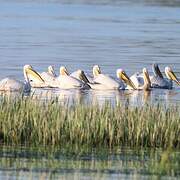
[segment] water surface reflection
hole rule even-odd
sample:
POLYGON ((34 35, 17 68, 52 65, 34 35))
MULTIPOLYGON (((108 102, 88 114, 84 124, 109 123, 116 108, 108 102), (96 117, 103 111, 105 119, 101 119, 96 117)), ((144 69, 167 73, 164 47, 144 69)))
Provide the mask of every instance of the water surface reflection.
MULTIPOLYGON (((180 89, 166 90, 158 89, 154 89, 150 91, 137 91, 129 90, 121 91, 113 90, 109 91, 109 90, 105 91, 97 90, 76 90, 78 89, 70 90, 66 90, 51 88, 43 88, 45 89, 37 88, 33 88, 31 93, 29 94, 25 94, 25 96, 30 97, 31 97, 35 100, 40 101, 45 101, 54 100, 59 102, 62 104, 70 104, 68 105, 77 104, 102 105, 106 103, 106 102, 110 102, 113 106, 120 104, 122 104, 132 106, 142 106, 146 104, 146 103, 153 104, 161 103, 166 105, 179 104, 180 89)), ((23 95, 17 92, 1 92, 0 95, 1 97, 5 96, 11 98, 17 98, 22 96, 23 95)))
POLYGON ((153 176, 157 178, 159 175, 164 176, 167 178, 174 177, 172 176, 178 177, 178 152, 169 150, 165 151, 159 150, 152 151, 148 150, 138 150, 126 148, 117 148, 113 150, 101 149, 101 151, 94 149, 80 152, 80 150, 74 153, 72 148, 71 151, 66 151, 62 148, 48 149, 44 147, 35 148, 17 147, 6 147, 2 146, 0 150, 0 178, 17 178, 26 179, 28 174, 29 179, 36 179, 40 178, 47 179, 51 178, 54 179, 68 179, 66 178, 75 179, 79 179, 80 177, 84 179, 111 179, 144 178, 148 178, 153 176), (160 160, 165 156, 171 157, 166 163, 169 166, 164 166, 160 160))

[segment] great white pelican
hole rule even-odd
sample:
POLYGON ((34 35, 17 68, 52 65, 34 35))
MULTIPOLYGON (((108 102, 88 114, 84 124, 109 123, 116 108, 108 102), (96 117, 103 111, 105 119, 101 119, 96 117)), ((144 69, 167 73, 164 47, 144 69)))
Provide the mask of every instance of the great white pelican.
POLYGON ((177 83, 179 86, 180 84, 180 82, 173 71, 170 67, 165 67, 165 74, 167 78, 164 78, 164 77, 159 68, 158 64, 154 64, 153 63, 152 68, 154 75, 152 76, 150 76, 151 84, 152 87, 154 88, 171 89, 172 89, 173 85, 173 81, 177 83))
MULTIPOLYGON (((120 73, 122 73, 118 70, 117 69, 116 75, 118 79, 119 80, 117 80, 110 76, 105 74, 102 74, 100 67, 97 65, 96 64, 93 68, 93 75, 94 77, 93 82, 95 83, 91 83, 89 84, 92 89, 105 90, 114 90, 123 89, 121 90, 125 89, 125 85, 124 84, 121 80, 120 77, 120 73)), ((128 82, 129 84, 133 84, 129 81, 128 82)))
POLYGON ((120 77, 127 85, 126 89, 144 90, 149 90, 151 86, 151 82, 149 76, 149 74, 146 68, 143 68, 143 73, 139 74, 140 73, 136 73, 129 78, 125 72, 123 70, 122 72, 120 76, 120 77), (129 79, 132 81, 127 80, 129 79), (131 84, 128 83, 131 82, 131 84))
POLYGON ((11 78, 5 78, 0 81, 0 91, 13 91, 26 92, 30 92, 31 88, 31 86, 29 76, 33 77, 43 82, 43 80, 37 72, 33 70, 32 66, 28 65, 25 65, 23 69, 24 77, 25 81, 24 83, 18 80, 11 78))
POLYGON ((69 75, 84 82, 85 83, 94 83, 93 78, 87 74, 85 74, 85 72, 79 69, 80 70, 75 71, 69 75), (81 75, 82 77, 82 73, 84 77, 84 80, 82 80, 82 79, 81 75))
POLYGON ((57 85, 56 81, 57 75, 55 74, 54 67, 50 65, 48 68, 48 71, 47 72, 43 72, 40 74, 41 76, 44 80, 46 84, 50 87, 57 87, 57 85))
POLYGON ((88 81, 84 74, 84 72, 80 70, 78 71, 78 75, 81 80, 77 79, 77 78, 70 76, 67 70, 64 66, 61 66, 60 69, 60 75, 54 79, 54 80, 50 82, 46 82, 49 86, 53 87, 57 87, 63 89, 75 89, 73 88, 83 89, 87 87, 87 86, 84 82, 88 81))

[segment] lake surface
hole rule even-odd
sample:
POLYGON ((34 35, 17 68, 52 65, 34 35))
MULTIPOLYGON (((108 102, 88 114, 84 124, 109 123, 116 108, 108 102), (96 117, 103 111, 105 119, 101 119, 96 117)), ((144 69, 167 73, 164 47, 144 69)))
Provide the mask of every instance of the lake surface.
POLYGON ((180 160, 179 157, 179 152, 175 151, 167 151, 157 150, 153 151, 145 150, 132 150, 127 148, 117 149, 113 151, 108 151, 104 149, 99 150, 97 149, 93 149, 89 152, 78 150, 78 156, 73 153, 74 149, 72 149, 72 152, 67 152, 63 149, 56 149, 51 152, 51 148, 41 147, 41 148, 9 147, 6 146, 1 148, 0 153, 0 177, 3 179, 15 179, 19 177, 21 179, 80 179, 88 180, 99 179, 147 179, 152 178, 157 179, 161 177, 165 179, 172 179, 172 174, 174 177, 173 179, 177 179, 180 174, 178 164, 180 160), (166 156, 171 159, 163 164, 162 159, 166 156))
MULTIPOLYGON (((48 65, 54 65, 58 74, 60 65, 65 65, 71 73, 78 69, 82 69, 87 73, 91 74, 93 64, 99 64, 103 72, 110 75, 115 76, 116 69, 123 68, 130 75, 137 71, 141 71, 143 67, 147 67, 152 74, 151 65, 154 62, 159 63, 162 71, 164 71, 165 66, 171 66, 178 76, 180 76, 180 35, 179 31, 180 27, 180 1, 135 1, 131 0, 127 1, 116 1, 104 0, 100 1, 96 0, 90 1, 86 0, 64 1, 37 0, 37 1, 30 0, 24 1, 20 0, 10 1, 0 0, 0 7, 0 77, 1 79, 7 76, 12 76, 19 79, 23 79, 22 67, 26 64, 30 64, 39 72, 46 71, 48 65)), ((174 85, 175 89, 171 91, 167 90, 157 90, 150 93, 150 100, 153 102, 158 100, 173 103, 180 101, 180 88, 174 85)), ((127 97, 115 95, 119 93, 99 92, 94 91, 93 93, 89 92, 83 93, 83 97, 90 99, 97 97, 102 101, 106 99, 115 101, 115 98, 121 100, 127 97)), ((143 97, 142 93, 135 93, 129 98, 136 102, 143 97)), ((67 92, 64 97, 68 97, 73 92, 67 92)), ((79 96, 75 93, 74 97, 79 96)))
MULTIPOLYGON (((92 66, 96 64, 100 65, 103 72, 110 75, 115 76, 116 69, 123 68, 130 75, 137 71, 141 71, 143 67, 147 67, 150 73, 152 73, 151 66, 153 62, 159 63, 162 72, 166 66, 171 66, 176 74, 180 77, 180 1, 176 0, 163 1, 159 0, 150 1, 146 0, 139 1, 131 0, 118 1, 114 0, 52 0, 0 0, 0 79, 10 76, 23 80, 23 76, 22 69, 25 64, 30 64, 39 72, 45 71, 49 65, 54 65, 58 74, 60 65, 65 65, 70 72, 81 69, 90 74, 92 73, 92 66)), ((63 156, 61 152, 48 158, 43 155, 29 153, 29 149, 22 150, 22 149, 7 148, 1 148, 0 157, 0 178, 13 179, 17 177, 21 179, 36 179, 40 178, 45 179, 68 179, 83 179, 87 180, 94 179, 125 179, 129 178, 144 179, 148 179, 152 175, 148 168, 160 166, 158 163, 161 152, 145 155, 146 153, 137 154, 135 151, 131 150, 120 151, 119 153, 110 153, 105 157, 89 155, 73 159, 73 156, 63 156)), ((180 87, 174 86, 173 90, 160 90, 156 89, 150 92, 124 91, 119 92, 115 91, 80 91, 76 90, 72 91, 54 89, 36 90, 33 93, 35 97, 40 95, 44 98, 50 98, 57 95, 60 101, 98 102, 102 103, 106 100, 110 100, 115 104, 123 102, 127 102, 134 105, 141 105, 147 102, 154 103, 161 102, 165 104, 172 104, 180 102, 180 87)), ((179 161, 179 153, 176 158, 177 162, 173 163, 171 172, 179 175, 179 170, 173 168, 179 161)), ((165 175, 165 180, 172 177, 165 175)), ((158 179, 158 173, 153 176, 158 179)))

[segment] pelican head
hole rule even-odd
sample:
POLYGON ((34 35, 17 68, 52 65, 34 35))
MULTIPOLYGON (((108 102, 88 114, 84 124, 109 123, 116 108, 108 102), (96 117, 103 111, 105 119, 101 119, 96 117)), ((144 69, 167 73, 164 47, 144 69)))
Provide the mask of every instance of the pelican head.
POLYGON ((158 77, 163 78, 163 76, 159 68, 158 64, 154 63, 152 66, 152 68, 154 75, 158 77))
POLYGON ((67 75, 68 77, 69 74, 65 66, 61 66, 60 69, 60 75, 67 75))
POLYGON ((149 90, 151 86, 151 83, 149 75, 147 68, 143 68, 143 72, 144 84, 144 90, 149 90))
POLYGON ((125 83, 135 90, 137 89, 134 84, 125 72, 125 71, 121 69, 117 69, 116 74, 119 79, 123 80, 124 84, 125 83))
POLYGON ((78 71, 77 69, 77 72, 79 79, 86 83, 90 83, 84 72, 84 71, 79 69, 78 71))
POLYGON ((56 76, 54 69, 55 68, 51 65, 49 66, 48 67, 48 73, 54 76, 56 76))
POLYGON ((169 79, 176 82, 179 86, 180 84, 180 82, 177 77, 173 71, 170 67, 165 67, 165 73, 168 79, 169 79))
POLYGON ((99 66, 98 65, 94 65, 93 68, 93 76, 96 77, 100 74, 101 74, 101 71, 99 66))
POLYGON ((33 77, 41 82, 45 83, 44 82, 44 81, 40 75, 33 69, 31 65, 25 65, 24 68, 24 72, 25 80, 28 81, 29 77, 28 79, 29 75, 33 77))

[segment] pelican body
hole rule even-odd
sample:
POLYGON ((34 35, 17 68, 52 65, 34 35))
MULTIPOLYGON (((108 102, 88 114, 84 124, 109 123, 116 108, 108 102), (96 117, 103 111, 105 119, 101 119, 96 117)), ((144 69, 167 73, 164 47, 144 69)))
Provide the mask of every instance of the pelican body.
POLYGON ((25 65, 23 69, 24 77, 25 81, 24 83, 20 81, 13 78, 5 78, 0 81, 0 91, 14 91, 25 92, 29 92, 31 91, 31 87, 30 83, 29 76, 30 75, 38 79, 42 79, 41 78, 38 73, 37 73, 33 70, 32 66, 28 65, 25 65))
POLYGON ((79 80, 84 82, 85 83, 94 83, 93 78, 90 76, 84 73, 84 71, 83 71, 79 69, 80 70, 74 71, 74 72, 70 74, 70 76, 75 78, 79 80), (81 77, 84 76, 83 78, 81 77))
POLYGON ((40 74, 43 79, 48 81, 52 80, 52 79, 57 77, 56 73, 55 75, 54 67, 53 66, 49 66, 48 68, 48 72, 43 72, 40 74))
POLYGON ((64 66, 61 66, 60 69, 60 74, 58 78, 57 76, 57 84, 59 88, 66 89, 72 89, 76 88, 81 89, 85 89, 87 87, 85 83, 86 82, 88 82, 87 78, 85 76, 83 71, 79 70, 78 71, 78 75, 79 79, 78 79, 74 77, 70 76, 67 70, 64 66))
POLYGON ((165 70, 165 74, 167 78, 164 78, 159 68, 158 64, 154 64, 153 63, 152 68, 154 75, 152 76, 150 76, 151 84, 152 87, 154 88, 171 89, 173 88, 173 81, 175 81, 179 86, 180 84, 180 83, 178 79, 173 71, 170 67, 166 67, 165 70))
POLYGON ((60 69, 60 75, 57 77, 55 77, 54 73, 48 74, 47 76, 47 73, 43 73, 42 75, 45 80, 46 84, 48 84, 48 86, 52 87, 56 87, 62 89, 72 89, 76 88, 79 89, 83 89, 85 88, 85 84, 84 82, 87 81, 84 76, 84 72, 79 70, 78 73, 79 71, 79 78, 83 80, 81 81, 82 80, 80 80, 74 77, 70 76, 67 70, 64 66, 61 66, 60 69), (85 81, 83 82, 81 82, 83 81, 85 81))
POLYGON ((57 87, 57 84, 56 80, 57 76, 55 73, 54 68, 53 66, 49 66, 48 68, 48 72, 43 72, 40 74, 42 78, 45 82, 46 86, 51 87, 57 87))
POLYGON ((115 80, 114 78, 108 75, 104 74, 101 73, 101 70, 99 66, 97 65, 96 64, 93 68, 93 73, 94 79, 90 81, 94 82, 93 83, 89 83, 89 85, 92 89, 101 90, 113 90, 124 89, 124 84, 120 81, 115 80))
POLYGON ((136 73, 130 77, 131 80, 134 84, 136 88, 136 89, 141 90, 150 90, 151 86, 151 83, 148 71, 146 68, 143 68, 143 73, 139 74, 140 73, 136 73))
POLYGON ((31 88, 30 84, 25 81, 25 83, 21 82, 23 81, 15 80, 17 79, 7 77, 7 78, 2 79, 0 82, 0 91, 13 91, 26 92, 30 92, 31 88))
POLYGON ((129 78, 125 72, 126 71, 121 70, 120 78, 124 81, 127 85, 126 89, 135 90, 149 90, 151 86, 150 77, 149 79, 149 74, 146 68, 143 68, 143 73, 139 74, 141 73, 136 73, 129 78))

